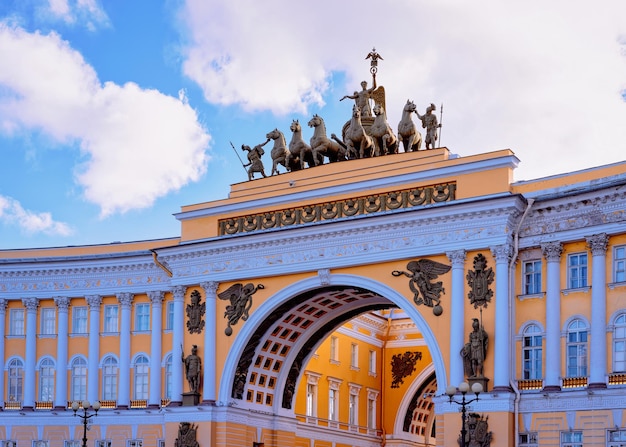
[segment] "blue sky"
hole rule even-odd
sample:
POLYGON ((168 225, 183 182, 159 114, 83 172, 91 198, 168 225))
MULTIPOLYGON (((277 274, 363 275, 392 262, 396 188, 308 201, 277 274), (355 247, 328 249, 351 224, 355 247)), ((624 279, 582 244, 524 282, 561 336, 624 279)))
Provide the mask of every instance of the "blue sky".
MULTIPOLYGON (((608 0, 592 9, 582 0, 508 2, 486 1, 359 0, 302 2, 286 1, 143 0, 121 1, 73 0, 0 0, 0 249, 78 245, 177 237, 180 233, 179 222, 172 216, 184 205, 226 198, 231 184, 248 180, 229 142, 239 147, 264 142, 266 132, 278 127, 290 139, 289 125, 294 118, 305 124, 315 112, 324 117, 330 132, 338 133, 350 115, 351 103, 338 99, 359 89, 360 80, 372 81, 365 55, 375 46, 384 59, 379 62, 378 84, 385 86, 389 122, 396 132, 403 103, 414 99, 421 114, 429 104, 444 105, 441 143, 460 156, 509 148, 521 159, 515 180, 531 179, 624 160, 626 141, 626 1, 608 0)), ((313 132, 304 125, 305 141, 313 132)), ((264 165, 272 166, 268 154, 264 165)))

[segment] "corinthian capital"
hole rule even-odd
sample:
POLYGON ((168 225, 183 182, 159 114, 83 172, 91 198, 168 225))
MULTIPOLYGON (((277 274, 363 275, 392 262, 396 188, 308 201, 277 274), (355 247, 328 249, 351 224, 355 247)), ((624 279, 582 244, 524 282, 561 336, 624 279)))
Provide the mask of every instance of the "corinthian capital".
POLYGON ((593 235, 586 238, 587 244, 591 251, 593 256, 601 256, 606 254, 608 243, 608 235, 605 233, 601 233, 599 234, 593 235))
POLYGON ((563 247, 562 243, 558 242, 549 242, 541 245, 542 253, 545 257, 548 262, 559 261, 563 251, 563 247))

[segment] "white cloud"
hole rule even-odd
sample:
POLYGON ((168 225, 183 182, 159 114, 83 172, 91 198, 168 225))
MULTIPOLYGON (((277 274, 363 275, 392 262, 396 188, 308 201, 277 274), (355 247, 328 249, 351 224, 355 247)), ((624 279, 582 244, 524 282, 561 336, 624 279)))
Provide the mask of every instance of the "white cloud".
POLYGON ((72 228, 66 223, 55 221, 49 212, 42 212, 38 213, 24 209, 18 201, 10 197, 0 195, 0 221, 8 225, 19 227, 21 231, 28 234, 43 233, 56 236, 70 236, 73 232, 72 228))
POLYGON ((0 129, 16 131, 21 129, 42 131, 59 142, 78 144, 83 152, 83 163, 76 169, 76 179, 84 189, 84 198, 100 207, 102 216, 151 206, 157 198, 199 179, 205 173, 208 160, 206 152, 210 137, 199 123, 196 112, 185 102, 152 90, 143 89, 132 82, 121 86, 110 83, 101 84, 93 68, 75 51, 54 32, 44 36, 0 23, 0 59, 4 62, 0 74, 0 129))
POLYGON ((47 15, 49 19, 59 20, 69 25, 81 25, 92 31, 100 27, 104 27, 109 25, 109 19, 97 0, 47 0, 47 4, 43 9, 42 15, 47 15))
POLYGON ((380 62, 378 80, 386 87, 389 121, 395 129, 405 99, 414 99, 421 113, 431 102, 444 105, 442 143, 461 156, 511 147, 522 161, 517 176, 525 179, 622 160, 626 143, 626 104, 621 95, 626 85, 626 61, 624 55, 626 1, 610 0, 592 8, 583 0, 505 2, 480 0, 471 2, 397 0, 383 3, 373 0, 294 2, 285 0, 224 2, 216 0, 187 0, 183 15, 189 39, 183 70, 201 87, 208 102, 224 105, 237 104, 249 111, 269 110, 279 115, 313 110, 322 106, 332 72, 345 71, 347 85, 335 87, 349 94, 369 75, 365 55, 374 45, 385 59, 380 62))

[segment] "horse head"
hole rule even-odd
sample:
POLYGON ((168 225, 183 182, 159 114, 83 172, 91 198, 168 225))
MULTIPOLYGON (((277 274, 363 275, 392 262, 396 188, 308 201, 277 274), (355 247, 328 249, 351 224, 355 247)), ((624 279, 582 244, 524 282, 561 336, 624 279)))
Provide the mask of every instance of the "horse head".
POLYGON ((266 134, 266 138, 274 140, 278 139, 280 137, 281 133, 276 127, 275 129, 266 134))
POLYGON ((308 126, 311 127, 317 127, 322 124, 322 119, 316 114, 315 113, 309 122, 308 121, 308 126))
POLYGON ((359 119, 360 119, 361 115, 361 110, 358 106, 354 105, 353 107, 352 114, 352 118, 359 119))
POLYGON ((415 111, 416 109, 416 107, 413 101, 407 100, 407 102, 404 107, 403 110, 405 112, 411 113, 415 111))
POLYGON ((374 107, 373 111, 376 116, 384 116, 384 111, 383 107, 379 104, 376 104, 374 107))
POLYGON ((292 132, 296 132, 301 131, 301 127, 299 123, 299 120, 292 120, 292 122, 290 126, 290 129, 292 132))

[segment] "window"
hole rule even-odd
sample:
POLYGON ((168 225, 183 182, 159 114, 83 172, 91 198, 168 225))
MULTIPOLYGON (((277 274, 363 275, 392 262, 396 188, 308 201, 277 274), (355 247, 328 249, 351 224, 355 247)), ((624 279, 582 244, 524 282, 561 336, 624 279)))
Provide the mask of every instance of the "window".
POLYGON ((150 327, 149 328, 150 318, 150 304, 146 303, 138 303, 135 307, 135 331, 149 331, 150 327))
POLYGON ((315 417, 317 413, 317 385, 312 383, 307 383, 306 406, 306 416, 315 417))
POLYGON ((81 442, 78 440, 65 440, 64 443, 64 447, 81 447, 81 442))
POLYGON ((582 431, 571 431, 569 432, 561 432, 561 442, 560 447, 583 447, 582 437, 582 431))
POLYGON ((142 440, 140 439, 131 439, 127 440, 127 447, 142 447, 142 440))
POLYGON ((72 333, 77 334, 85 334, 88 332, 87 319, 88 312, 87 307, 74 307, 72 310, 72 333))
POLYGON ((538 436, 537 432, 531 432, 527 433, 520 433, 519 436, 519 447, 537 447, 538 445, 538 436))
POLYGON ((107 356, 103 362, 102 369, 102 378, 103 382, 102 391, 102 395, 104 400, 117 400, 118 361, 112 356, 107 356))
POLYGON ((368 368, 370 376, 371 375, 375 375, 377 370, 376 365, 376 351, 370 349, 369 354, 368 368))
POLYGON ((368 429, 376 429, 376 409, 377 393, 372 390, 368 391, 367 415, 367 425, 368 429))
POLYGON ((118 305, 108 305, 104 307, 104 332, 109 333, 114 333, 118 332, 118 305))
POLYGON ((523 353, 523 371, 522 378, 525 380, 542 378, 542 336, 540 328, 536 325, 532 324, 525 328, 522 341, 523 345, 522 349, 523 353))
POLYGON ((568 288, 573 289, 587 287, 587 253, 579 253, 577 254, 570 254, 568 257, 568 288))
POLYGON ((626 372, 626 314, 620 314, 615 320, 613 334, 613 372, 626 372))
POLYGON ((614 282, 626 282, 626 246, 619 246, 614 248, 614 282))
POLYGON ((617 430, 609 430, 608 434, 608 438, 607 447, 622 447, 626 446, 626 429, 621 429, 617 430))
POLYGON ((33 440, 32 443, 32 447, 49 447, 49 441, 47 440, 33 440))
POLYGON ((102 439, 100 440, 96 440, 95 445, 95 447, 112 447, 112 441, 108 439, 102 439))
POLYGON ((338 421, 338 390, 331 388, 329 391, 329 401, 328 405, 329 405, 328 419, 332 421, 338 421))
POLYGON ((23 376, 24 368, 22 360, 18 359, 13 359, 9 362, 8 371, 8 391, 9 401, 17 402, 21 402, 23 399, 23 376))
POLYGON ((166 399, 172 399, 172 355, 169 355, 166 360, 165 365, 165 380, 164 384, 165 388, 165 392, 164 395, 166 399))
POLYGON ((87 385, 87 363, 85 359, 81 357, 73 359, 71 366, 71 401, 82 401, 86 399, 87 395, 86 391, 87 385))
POLYGON ((134 366, 134 399, 139 399, 144 400, 148 399, 149 391, 148 386, 149 362, 146 356, 141 355, 136 358, 134 366))
POLYGON ((41 328, 40 333, 43 335, 52 335, 56 334, 55 324, 56 322, 56 312, 55 308, 41 308, 41 328))
POLYGON ((349 412, 348 423, 351 425, 357 425, 357 408, 358 410, 357 401, 357 396, 351 393, 349 396, 349 412))
POLYGON ((540 260, 533 261, 524 262, 523 267, 523 280, 524 294, 526 295, 537 294, 541 293, 542 280, 541 276, 541 272, 542 264, 540 260))
POLYGON ((330 341, 330 361, 333 362, 337 362, 338 360, 338 338, 334 336, 331 336, 330 341))
POLYGON ((352 342, 351 347, 351 368, 358 368, 358 345, 352 342))
POLYGON ((54 380, 55 378, 55 364, 53 360, 49 358, 46 358, 41 361, 39 369, 39 400, 43 402, 51 402, 54 400, 55 384, 54 380))
POLYGON ((567 334, 567 377, 587 377, 587 329, 585 323, 579 319, 575 319, 568 325, 567 334))
POLYGON ((10 312, 9 335, 14 336, 22 336, 25 334, 24 327, 24 309, 11 309, 10 312))
POLYGON ((166 315, 165 330, 173 330, 174 322, 174 302, 169 300, 166 304, 166 315))

